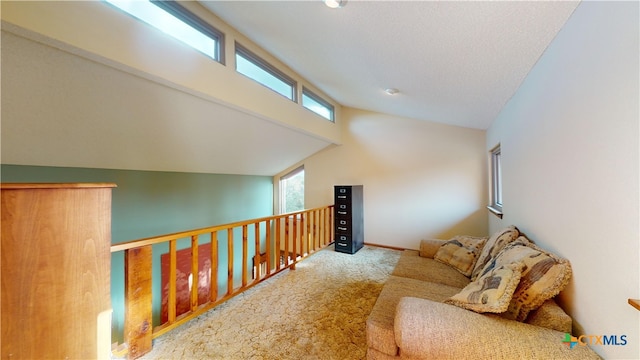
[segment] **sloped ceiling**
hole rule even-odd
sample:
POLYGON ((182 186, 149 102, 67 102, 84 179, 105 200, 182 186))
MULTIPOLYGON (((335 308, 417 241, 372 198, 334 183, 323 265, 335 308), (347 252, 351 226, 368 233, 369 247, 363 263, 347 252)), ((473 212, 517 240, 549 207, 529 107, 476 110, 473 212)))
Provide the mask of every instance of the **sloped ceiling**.
POLYGON ((219 103, 210 98, 197 96, 103 64, 3 31, 2 36, 2 121, 1 155, 3 164, 99 168, 272 176, 329 145, 327 141, 273 122, 258 115, 219 103))
MULTIPOLYGON (((200 1, 203 5, 275 56, 342 105, 412 118, 480 129, 487 128, 577 6, 578 2, 503 2, 349 1, 343 9, 329 9, 319 0, 306 1, 200 1), (401 93, 390 97, 383 90, 390 87, 398 88, 401 93)), ((29 40, 25 34, 5 30, 7 24, 3 21, 2 44, 2 164, 16 164, 261 175, 274 175, 328 146, 331 142, 210 98, 151 80, 143 75, 128 72, 74 54, 46 43, 29 40)))
POLYGON ((349 0, 342 9, 328 9, 321 0, 307 1, 213 1, 199 0, 202 4, 267 50, 343 105, 385 113, 473 128, 486 129, 519 86, 530 70, 580 2, 573 1, 369 1, 349 0), (401 92, 391 97, 383 92, 387 88, 397 88, 401 92))

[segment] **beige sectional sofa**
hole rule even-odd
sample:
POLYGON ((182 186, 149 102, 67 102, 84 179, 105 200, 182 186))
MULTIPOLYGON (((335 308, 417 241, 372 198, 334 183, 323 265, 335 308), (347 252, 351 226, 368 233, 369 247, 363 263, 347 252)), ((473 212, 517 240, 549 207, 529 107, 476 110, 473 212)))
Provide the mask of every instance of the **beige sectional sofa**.
POLYGON ((569 262, 539 248, 520 233, 516 227, 510 226, 487 238, 461 236, 448 240, 422 240, 420 251, 405 250, 391 276, 385 284, 367 321, 367 359, 569 359, 598 359, 597 354, 587 347, 578 344, 573 346, 564 341, 571 332, 572 320, 553 299, 569 281, 571 270, 569 262))

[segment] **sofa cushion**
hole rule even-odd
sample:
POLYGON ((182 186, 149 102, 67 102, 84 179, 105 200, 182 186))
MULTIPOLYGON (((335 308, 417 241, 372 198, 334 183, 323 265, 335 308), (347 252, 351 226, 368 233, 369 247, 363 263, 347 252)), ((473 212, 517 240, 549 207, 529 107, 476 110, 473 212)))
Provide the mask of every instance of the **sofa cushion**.
MULTIPOLYGON (((394 334, 394 320, 396 307, 401 298, 409 296, 441 302, 460 291, 459 288, 449 286, 441 284, 424 282, 419 280, 394 276, 392 274, 385 284, 366 322, 366 326, 367 344, 371 347, 378 351, 388 355, 394 356, 398 354, 398 348, 395 341, 394 334)), ((427 259, 421 258, 423 261, 427 259)), ((454 273, 458 272, 450 270, 454 273)))
POLYGON ((589 346, 576 346, 572 348, 563 342, 567 333, 505 319, 495 314, 480 314, 462 309, 458 307, 423 299, 411 298, 402 298, 397 307, 394 326, 396 339, 402 358, 413 359, 578 359, 601 359, 589 346))
POLYGON ((516 240, 519 235, 518 229, 513 225, 497 232, 490 237, 485 244, 477 260, 471 275, 471 281, 475 280, 488 262, 489 262, 508 244, 516 240))
POLYGON ((552 299, 547 299, 540 307, 535 310, 531 311, 527 317, 525 322, 529 324, 543 327, 559 331, 565 333, 572 333, 572 318, 552 299))
POLYGON ((492 268, 506 265, 512 263, 524 263, 521 279, 513 295, 507 311, 502 315, 506 318, 521 321, 525 320, 530 311, 537 309, 547 300, 557 295, 569 282, 572 272, 569 261, 545 251, 538 247, 522 235, 514 242, 508 245, 483 269, 482 273, 489 272, 492 268))
POLYGON ((410 278, 418 280, 432 282, 452 286, 461 289, 469 283, 469 278, 447 265, 430 258, 426 258, 418 256, 418 251, 412 250, 403 251, 397 264, 392 273, 394 276, 410 278))
POLYGON ((435 254, 446 241, 447 240, 435 239, 422 239, 420 245, 419 256, 427 258, 434 258, 435 254))
POLYGON ((435 254, 434 259, 438 261, 451 266, 466 276, 470 276, 478 256, 487 239, 482 237, 464 236, 456 236, 442 245, 435 254))
POLYGON ((524 265, 521 261, 520 263, 511 263, 497 267, 479 277, 468 285, 459 293, 446 300, 445 303, 455 305, 470 310, 481 313, 487 312, 500 313, 506 311, 509 306, 513 294, 520 281, 522 269, 524 265))

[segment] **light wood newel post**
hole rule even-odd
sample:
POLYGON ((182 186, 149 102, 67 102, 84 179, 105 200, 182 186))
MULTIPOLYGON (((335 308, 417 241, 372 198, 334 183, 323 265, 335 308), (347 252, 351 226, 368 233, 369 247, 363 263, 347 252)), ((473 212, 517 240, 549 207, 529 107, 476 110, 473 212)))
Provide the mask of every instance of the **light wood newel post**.
POLYGON ((198 244, 198 235, 193 235, 191 238, 191 272, 192 280, 191 284, 190 303, 190 307, 191 311, 195 311, 198 306, 198 287, 199 283, 198 244))
POLYGON ((210 302, 216 302, 218 295, 218 281, 217 283, 218 275, 218 247, 217 232, 211 232, 211 268, 210 291, 210 302))
POLYGON ((152 349, 152 245, 125 250, 125 341, 128 345, 128 359, 135 359, 143 355, 152 349))
POLYGON ((168 318, 168 323, 174 323, 176 318, 177 300, 177 241, 174 239, 169 241, 169 256, 170 260, 169 269, 169 277, 168 281, 169 285, 168 304, 167 310, 168 318))

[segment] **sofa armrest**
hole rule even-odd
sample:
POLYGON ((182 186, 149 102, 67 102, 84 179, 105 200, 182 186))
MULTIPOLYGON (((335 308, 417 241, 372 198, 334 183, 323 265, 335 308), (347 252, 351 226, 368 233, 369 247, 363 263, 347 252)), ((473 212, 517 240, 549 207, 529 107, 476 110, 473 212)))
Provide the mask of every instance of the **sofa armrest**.
POLYGON ((433 239, 428 239, 426 240, 422 240, 420 244, 420 248, 419 255, 422 257, 430 258, 434 258, 435 255, 438 250, 447 240, 433 239))
POLYGON ((572 350, 564 341, 566 334, 554 330, 505 319, 495 315, 480 314, 451 305, 418 298, 406 297, 401 299, 396 309, 394 324, 394 336, 402 357, 413 359, 521 359, 527 358, 599 359, 598 355, 586 346, 577 344, 572 350))
POLYGON ((525 322, 529 324, 548 328, 567 333, 571 333, 572 329, 572 319, 553 299, 549 299, 542 304, 539 308, 529 313, 529 314, 525 322))

